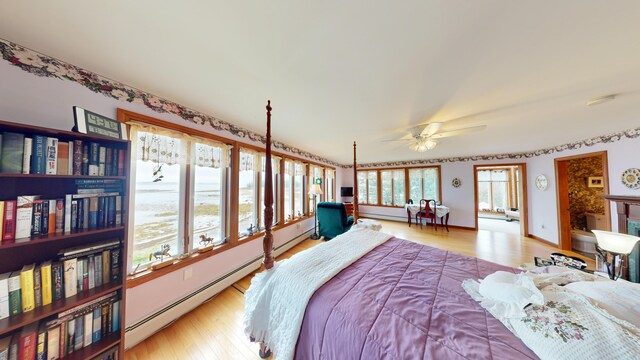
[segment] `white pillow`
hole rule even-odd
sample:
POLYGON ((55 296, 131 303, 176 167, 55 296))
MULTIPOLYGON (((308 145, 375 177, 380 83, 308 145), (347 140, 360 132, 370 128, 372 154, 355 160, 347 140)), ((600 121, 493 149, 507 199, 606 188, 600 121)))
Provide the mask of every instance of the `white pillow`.
POLYGON ((528 277, 523 274, 515 274, 503 271, 499 271, 489 275, 480 281, 478 292, 485 298, 495 301, 497 306, 493 306, 493 311, 499 312, 499 316, 510 318, 519 318, 527 316, 523 309, 530 304, 542 305, 544 301, 543 295, 536 287, 533 281, 528 277))
POLYGON ((616 281, 584 281, 571 283, 564 286, 564 288, 587 297, 596 305, 605 310, 610 314, 618 318, 626 321, 640 328, 640 284, 633 283, 622 280, 616 281))

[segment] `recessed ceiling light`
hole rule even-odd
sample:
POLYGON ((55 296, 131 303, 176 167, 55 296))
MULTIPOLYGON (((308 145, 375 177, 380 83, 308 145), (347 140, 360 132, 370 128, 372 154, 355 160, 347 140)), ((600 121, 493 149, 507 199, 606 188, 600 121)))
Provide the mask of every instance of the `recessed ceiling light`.
POLYGON ((594 98, 593 98, 587 101, 586 104, 588 106, 592 106, 600 104, 606 102, 610 101, 616 98, 618 94, 611 94, 609 95, 602 96, 594 98))

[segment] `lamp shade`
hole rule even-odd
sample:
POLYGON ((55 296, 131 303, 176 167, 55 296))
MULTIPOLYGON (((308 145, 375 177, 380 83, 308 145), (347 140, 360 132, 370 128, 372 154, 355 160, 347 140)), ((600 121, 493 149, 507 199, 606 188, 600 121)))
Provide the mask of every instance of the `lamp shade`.
POLYGON ((312 195, 322 195, 323 193, 322 189, 319 184, 313 184, 310 189, 309 194, 312 195))
POLYGON ((631 253, 636 243, 640 241, 640 237, 619 233, 597 230, 592 230, 596 238, 598 246, 602 249, 609 252, 614 253, 627 255, 631 253))

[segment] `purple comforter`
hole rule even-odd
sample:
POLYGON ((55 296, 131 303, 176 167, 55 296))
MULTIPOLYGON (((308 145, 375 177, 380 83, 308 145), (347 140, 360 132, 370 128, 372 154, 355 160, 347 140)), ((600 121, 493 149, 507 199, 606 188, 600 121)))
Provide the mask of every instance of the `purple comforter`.
POLYGON ((338 274, 315 292, 308 304, 296 347, 296 359, 530 359, 538 359, 521 341, 470 297, 460 286, 464 279, 479 279, 498 270, 515 271, 511 268, 403 240, 393 238, 370 252, 338 274))

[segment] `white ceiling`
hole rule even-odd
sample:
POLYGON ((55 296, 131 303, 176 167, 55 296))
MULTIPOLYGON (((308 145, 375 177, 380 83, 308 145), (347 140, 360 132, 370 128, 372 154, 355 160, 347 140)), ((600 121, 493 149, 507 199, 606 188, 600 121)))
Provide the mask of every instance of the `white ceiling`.
POLYGON ((491 1, 446 0, 436 1, 170 1, 45 1, 3 0, 0 6, 0 37, 260 133, 264 132, 266 99, 272 99, 275 139, 344 164, 352 162, 351 141, 358 140, 360 163, 528 151, 636 127, 640 124, 640 0, 491 1), (488 125, 484 131, 446 139, 428 153, 415 153, 402 143, 387 143, 380 140, 405 135, 397 130, 427 121, 443 121, 447 130, 470 125, 488 125), (592 107, 584 106, 587 99, 611 93, 621 93, 617 100, 592 107))

